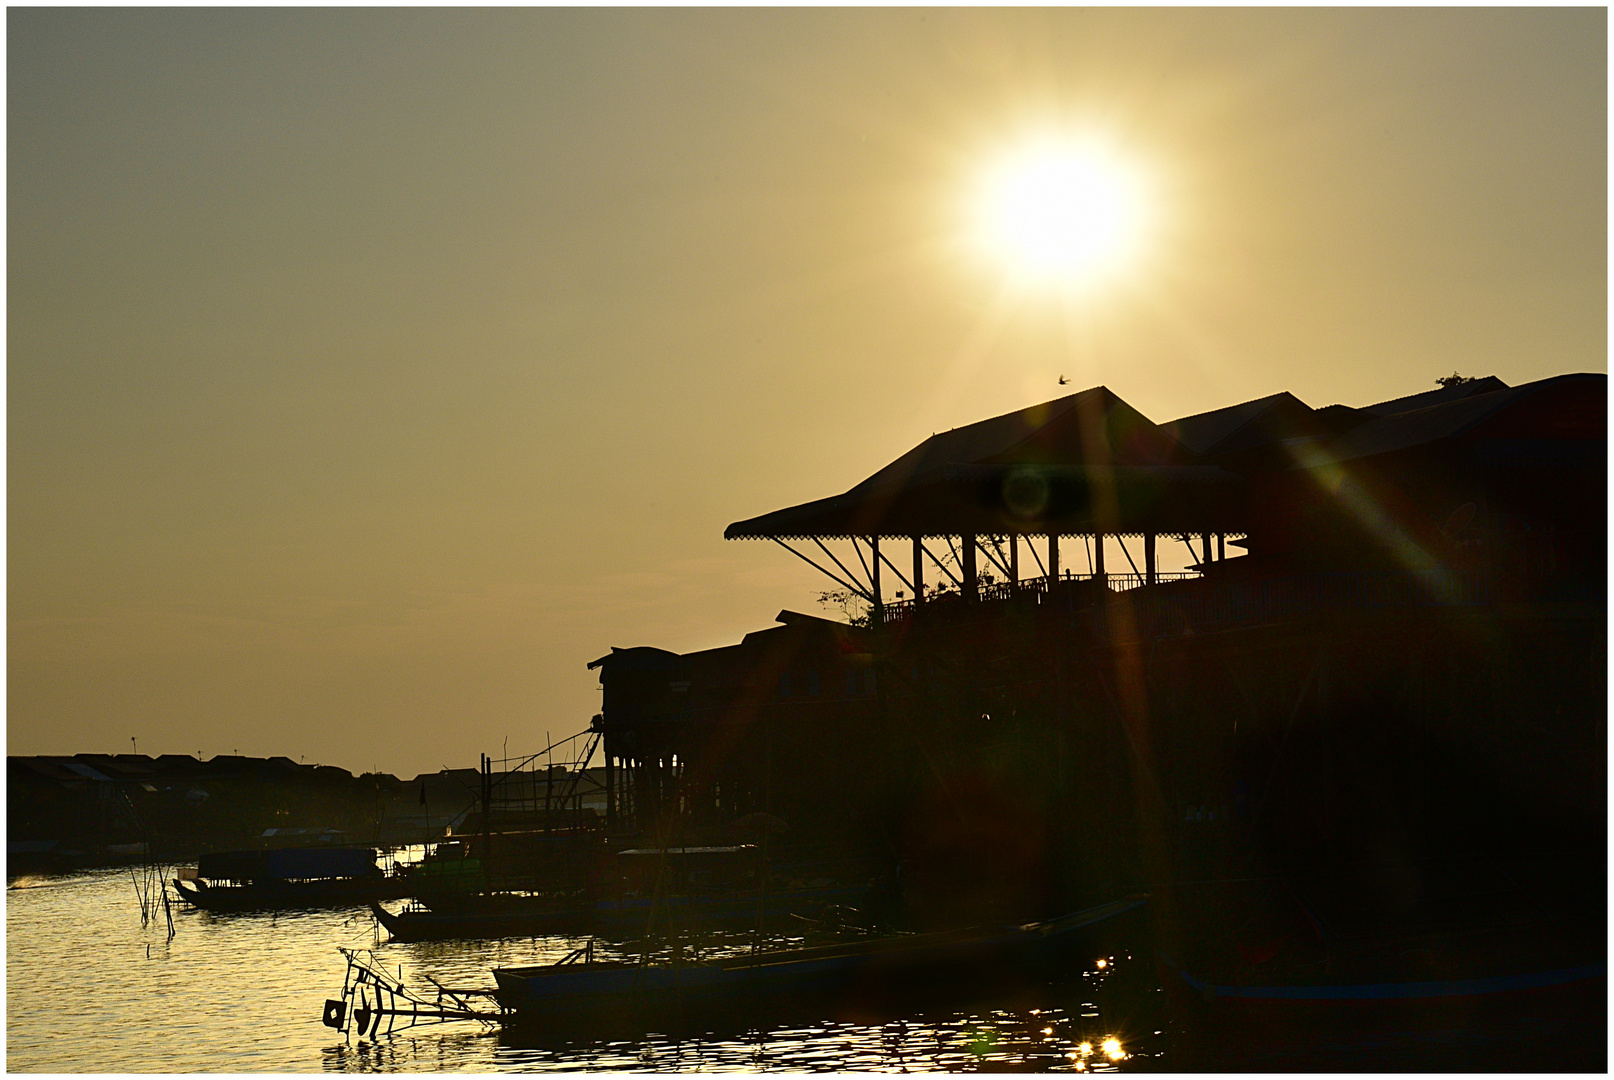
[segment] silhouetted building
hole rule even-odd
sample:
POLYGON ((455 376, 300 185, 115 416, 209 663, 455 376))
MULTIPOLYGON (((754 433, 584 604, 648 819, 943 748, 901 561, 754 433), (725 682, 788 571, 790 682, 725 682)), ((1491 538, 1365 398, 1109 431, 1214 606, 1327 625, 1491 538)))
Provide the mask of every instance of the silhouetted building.
POLYGON ((1272 867, 1310 860, 1415 861, 1435 853, 1532 843, 1598 850, 1605 832, 1606 377, 1569 374, 1513 388, 1489 378, 1367 406, 1312 408, 1285 393, 1157 425, 1101 387, 934 436, 844 493, 731 524, 725 535, 779 542, 869 604, 863 626, 789 614, 735 646, 685 655, 640 647, 600 658, 612 819, 622 828, 714 827, 762 809, 788 820, 798 836, 886 845, 909 860, 913 879, 961 904, 1022 910, 1155 879, 1185 865, 1272 867), (1188 546, 1187 568, 1165 574, 1157 557, 1161 541, 1188 546))

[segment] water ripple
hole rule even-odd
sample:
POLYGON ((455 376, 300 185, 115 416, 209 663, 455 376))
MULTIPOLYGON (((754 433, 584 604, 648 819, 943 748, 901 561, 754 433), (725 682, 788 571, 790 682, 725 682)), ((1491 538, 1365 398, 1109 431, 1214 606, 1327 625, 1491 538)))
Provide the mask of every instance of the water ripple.
MULTIPOLYGON (((323 1001, 340 990, 345 964, 336 947, 375 948, 376 960, 417 987, 427 974, 450 986, 492 986, 492 967, 553 962, 581 943, 568 937, 378 945, 369 913, 354 910, 215 914, 175 908, 177 936, 169 943, 164 925, 140 928, 138 903, 127 872, 99 871, 60 877, 19 879, 7 891, 7 1067, 16 1072, 416 1072, 423 1071, 896 1072, 1097 1070, 1112 1063, 1080 1060, 1077 1045, 1106 1035, 1078 1004, 1092 997, 1093 985, 1078 986, 1073 999, 1042 1010, 919 1014, 879 1024, 795 1023, 737 1032, 650 1033, 638 1038, 569 1038, 537 1043, 530 1037, 463 1023, 417 1028, 375 1042, 344 1039, 320 1023, 323 1001)), ((1119 1067, 1135 1067, 1153 1056, 1139 1049, 1119 1067)))

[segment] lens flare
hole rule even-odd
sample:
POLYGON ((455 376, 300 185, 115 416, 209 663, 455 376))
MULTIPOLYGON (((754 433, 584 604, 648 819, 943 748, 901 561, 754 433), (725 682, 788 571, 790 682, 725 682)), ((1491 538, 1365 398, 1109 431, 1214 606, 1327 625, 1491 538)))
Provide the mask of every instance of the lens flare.
POLYGON ((1126 1056, 1119 1040, 1112 1036, 1107 1038, 1102 1042, 1101 1047, 1106 1056, 1112 1060, 1120 1060, 1126 1056))

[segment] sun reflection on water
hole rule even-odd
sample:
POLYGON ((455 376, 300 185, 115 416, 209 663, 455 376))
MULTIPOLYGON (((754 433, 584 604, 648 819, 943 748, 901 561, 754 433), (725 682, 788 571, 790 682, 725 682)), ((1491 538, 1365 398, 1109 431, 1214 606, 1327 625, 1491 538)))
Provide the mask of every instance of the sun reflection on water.
POLYGON ((985 1071, 1113 1071, 1163 1059, 1159 1052, 1114 1059, 1094 1049, 1107 1038, 1125 1038, 1095 1005, 1106 981, 1091 973, 1034 992, 1011 1007, 925 1010, 854 1023, 826 1020, 687 1032, 526 1034, 462 1024, 408 1030, 377 1041, 344 1039, 319 1024, 320 1002, 340 990, 344 963, 335 946, 373 947, 378 965, 417 987, 429 976, 451 986, 490 984, 492 967, 553 962, 578 943, 558 938, 394 944, 376 942, 372 919, 363 911, 214 914, 176 910, 177 938, 142 930, 127 874, 91 873, 43 880, 54 887, 13 890, 8 901, 7 1064, 13 1071, 84 1072, 111 1067, 139 1072, 267 1071, 627 1071, 656 1070, 916 1072, 985 1071), (98 993, 65 1023, 61 1002, 81 999, 84 985, 95 985, 98 993))

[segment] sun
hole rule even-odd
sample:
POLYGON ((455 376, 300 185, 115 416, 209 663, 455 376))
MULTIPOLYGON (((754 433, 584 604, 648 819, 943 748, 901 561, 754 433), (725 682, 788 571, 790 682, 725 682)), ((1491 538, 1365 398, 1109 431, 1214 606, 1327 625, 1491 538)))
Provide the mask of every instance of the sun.
POLYGON ((1142 180, 1126 163, 1098 145, 1047 141, 1024 148, 987 173, 979 194, 979 226, 984 243, 1015 274, 1040 280, 1087 281, 1117 268, 1135 248, 1143 221, 1142 180))

